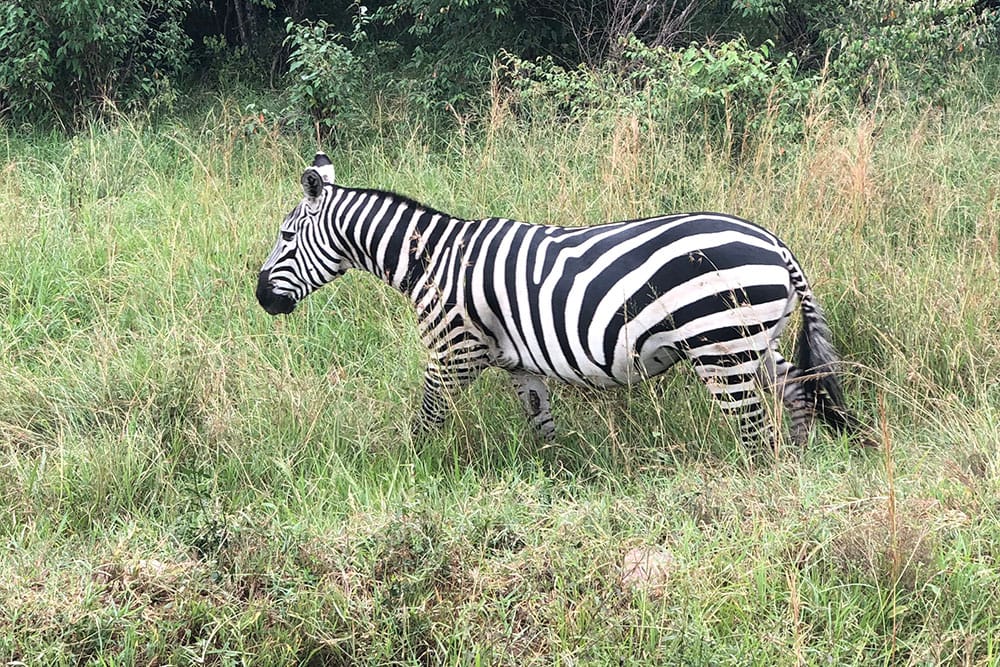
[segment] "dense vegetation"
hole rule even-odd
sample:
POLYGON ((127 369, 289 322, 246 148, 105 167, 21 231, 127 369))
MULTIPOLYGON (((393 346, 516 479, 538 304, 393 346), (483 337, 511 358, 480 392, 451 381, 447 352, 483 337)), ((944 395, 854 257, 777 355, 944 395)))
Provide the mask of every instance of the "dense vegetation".
POLYGON ((941 86, 951 73, 996 46, 996 3, 986 0, 694 0, 666 2, 551 0, 379 0, 330 3, 316 0, 11 0, 0 6, 0 114, 16 123, 41 122, 75 128, 113 103, 119 108, 170 109, 196 81, 212 87, 234 80, 280 82, 289 93, 278 113, 287 121, 307 116, 331 125, 363 97, 402 98, 418 110, 466 111, 480 104, 498 59, 513 62, 541 60, 573 68, 579 63, 630 80, 647 78, 649 71, 635 63, 636 47, 677 51, 686 67, 668 82, 718 91, 720 84, 739 87, 777 66, 785 83, 827 72, 839 92, 869 99, 887 85, 943 101, 941 86))
POLYGON ((626 3, 407 0, 363 5, 299 1, 15 0, 0 7, 0 306, 0 660, 14 664, 889 664, 997 664, 1000 632, 1000 337, 1000 199, 1000 110, 990 2, 773 2, 657 3, 645 18, 626 3), (290 318, 269 318, 255 303, 252 286, 282 217, 298 198, 300 171, 317 146, 317 132, 345 184, 394 189, 461 216, 501 215, 574 225, 679 210, 724 210, 757 220, 783 237, 801 260, 826 311, 847 364, 849 401, 874 429, 882 448, 863 452, 821 431, 805 451, 779 447, 770 463, 752 463, 688 369, 634 390, 598 393, 554 386, 554 411, 564 433, 553 447, 535 442, 502 373, 490 373, 457 400, 456 416, 439 435, 417 443, 409 435, 424 360, 406 301, 370 276, 352 273, 308 299, 290 318))

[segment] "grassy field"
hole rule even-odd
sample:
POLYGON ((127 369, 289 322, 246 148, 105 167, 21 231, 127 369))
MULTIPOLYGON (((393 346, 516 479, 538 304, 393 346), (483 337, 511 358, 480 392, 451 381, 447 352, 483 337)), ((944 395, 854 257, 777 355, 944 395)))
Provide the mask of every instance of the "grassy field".
POLYGON ((354 273, 316 294, 288 318, 271 319, 254 302, 255 276, 299 190, 298 177, 316 147, 309 138, 265 131, 248 134, 236 104, 224 101, 185 123, 121 121, 67 138, 0 131, 0 611, 0 664, 367 664, 1000 665, 1000 306, 1000 97, 943 110, 883 106, 861 114, 813 109, 801 144, 782 146, 763 140, 738 154, 688 135, 663 134, 639 118, 557 125, 517 121, 498 102, 490 116, 441 140, 400 118, 382 117, 379 136, 328 147, 342 184, 398 190, 459 216, 501 215, 574 226, 668 211, 722 210, 754 219, 783 237, 799 258, 826 310, 848 369, 848 397, 884 446, 864 452, 821 431, 804 452, 785 446, 771 463, 752 465, 688 368, 634 391, 594 393, 555 386, 553 407, 563 434, 553 447, 534 442, 504 377, 493 371, 457 400, 456 415, 440 435, 418 445, 408 433, 419 399, 422 352, 406 301, 370 276, 354 273), (650 559, 650 577, 630 572, 636 554, 650 559))

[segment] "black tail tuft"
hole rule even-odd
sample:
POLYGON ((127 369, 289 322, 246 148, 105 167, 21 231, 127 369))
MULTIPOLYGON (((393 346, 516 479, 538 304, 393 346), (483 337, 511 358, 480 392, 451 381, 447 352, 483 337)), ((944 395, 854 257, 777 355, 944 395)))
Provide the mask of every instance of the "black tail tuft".
MULTIPOLYGON (((832 336, 820 306, 807 290, 801 296, 803 323, 799 336, 797 365, 802 373, 803 383, 808 396, 815 406, 818 416, 838 433, 855 434, 861 433, 864 429, 860 421, 847 409, 843 391, 838 375, 839 360, 831 341, 832 336)), ((864 445, 868 446, 869 442, 866 437, 864 445)))

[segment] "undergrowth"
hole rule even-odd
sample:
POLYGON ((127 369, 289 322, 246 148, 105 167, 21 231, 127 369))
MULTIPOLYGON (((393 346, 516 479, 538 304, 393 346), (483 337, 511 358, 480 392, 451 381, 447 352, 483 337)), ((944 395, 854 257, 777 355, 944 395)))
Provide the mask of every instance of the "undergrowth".
POLYGON ((880 105, 851 115, 814 104, 802 117, 802 141, 780 143, 761 117, 737 151, 631 113, 556 124, 517 117, 498 95, 490 113, 442 139, 398 118, 375 119, 385 131, 329 149, 343 184, 398 190, 459 216, 498 215, 571 226, 680 210, 722 210, 756 220, 783 237, 799 258, 824 306, 847 366, 850 403, 880 435, 882 450, 865 453, 821 431, 804 452, 782 447, 771 464, 753 466, 687 369, 633 390, 595 393, 554 386, 554 410, 563 435, 549 448, 533 440, 503 374, 492 371, 457 400, 454 417, 438 436, 416 444, 407 429, 418 404, 422 355, 412 315, 403 299, 369 276, 353 273, 313 296, 291 317, 272 320, 254 302, 253 283, 283 215, 296 202, 300 171, 316 147, 309 140, 248 120, 226 99, 190 122, 153 125, 124 118, 73 137, 0 135, 0 396, 0 658, 13 664, 866 664, 994 664, 997 660, 1000 536, 997 440, 1000 433, 997 194, 988 175, 1000 172, 1000 103, 994 97, 947 110, 880 105), (622 567, 636 551, 657 559, 656 574, 635 585, 622 567))

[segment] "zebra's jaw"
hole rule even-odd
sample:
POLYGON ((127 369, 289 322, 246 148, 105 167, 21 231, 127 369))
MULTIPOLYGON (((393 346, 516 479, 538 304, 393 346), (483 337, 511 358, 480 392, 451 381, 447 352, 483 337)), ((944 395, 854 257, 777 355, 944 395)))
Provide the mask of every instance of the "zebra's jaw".
POLYGON ((256 293, 257 300, 263 309, 270 315, 289 314, 294 310, 296 303, 293 299, 287 296, 275 293, 269 280, 269 271, 261 271, 259 275, 256 293))

